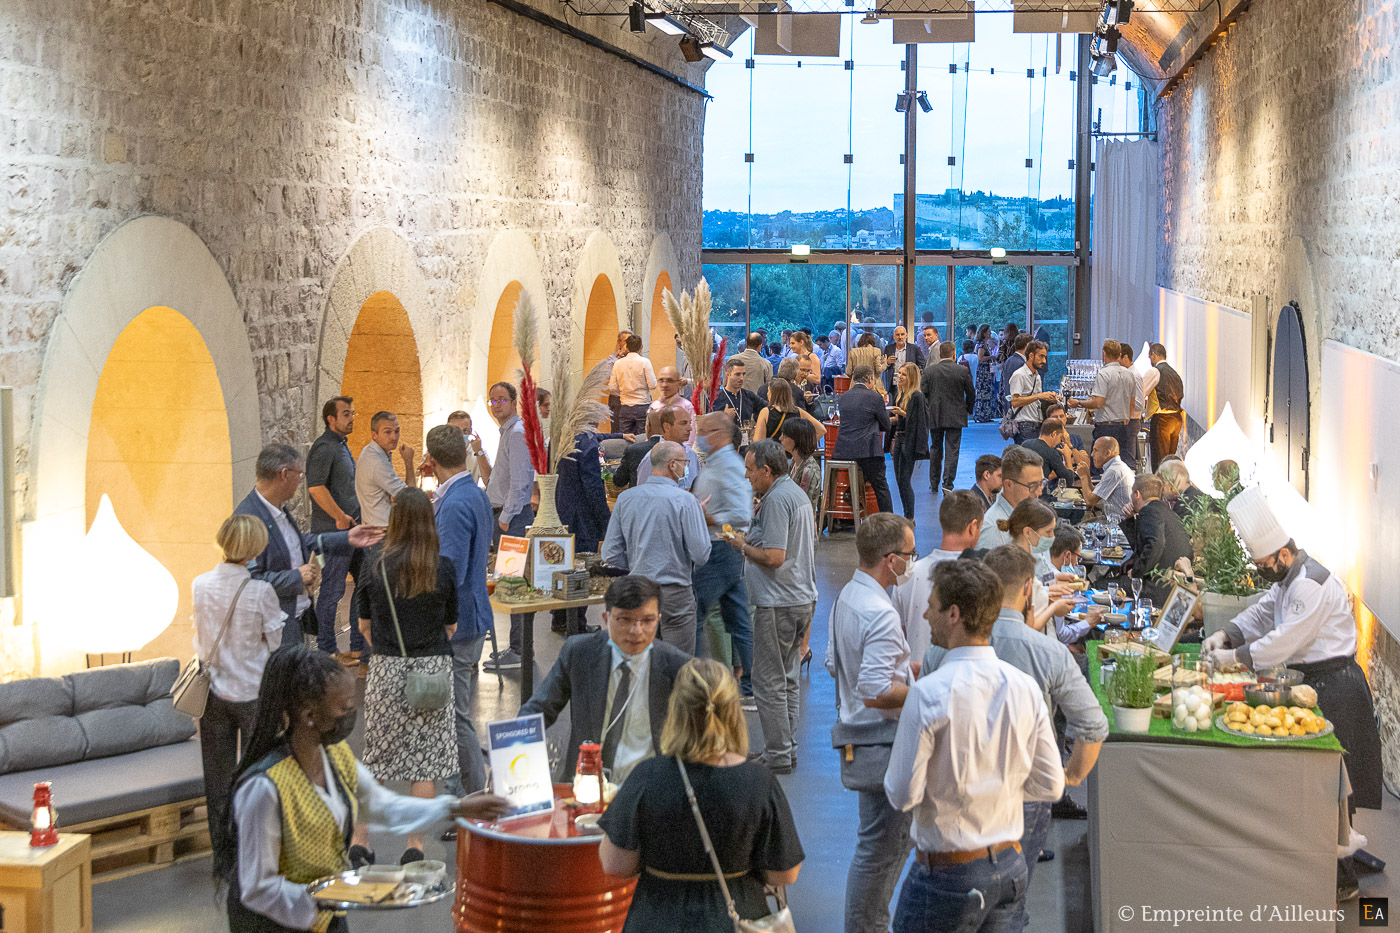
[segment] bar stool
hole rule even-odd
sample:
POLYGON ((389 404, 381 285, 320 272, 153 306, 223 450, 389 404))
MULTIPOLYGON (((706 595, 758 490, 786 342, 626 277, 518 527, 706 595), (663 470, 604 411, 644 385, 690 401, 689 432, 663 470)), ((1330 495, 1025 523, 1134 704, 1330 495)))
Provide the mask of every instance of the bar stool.
POLYGON ((852 488, 863 490, 865 485, 859 466, 854 461, 826 459, 823 468, 823 493, 818 525, 820 531, 828 532, 831 518, 851 519, 857 526, 869 512, 863 496, 851 495, 852 488))

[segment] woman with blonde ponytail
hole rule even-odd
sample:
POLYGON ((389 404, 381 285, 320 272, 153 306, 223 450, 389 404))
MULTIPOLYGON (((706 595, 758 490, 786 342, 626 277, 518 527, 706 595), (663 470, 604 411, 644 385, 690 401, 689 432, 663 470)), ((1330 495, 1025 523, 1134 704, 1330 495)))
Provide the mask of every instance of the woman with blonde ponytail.
POLYGON ((605 872, 622 878, 640 875, 623 933, 675 933, 732 933, 733 925, 688 800, 678 761, 683 764, 740 917, 755 920, 768 914, 764 885, 787 885, 796 881, 804 855, 786 797, 776 778, 761 765, 747 760, 748 737, 737 684, 724 664, 708 659, 692 659, 680 670, 674 683, 661 739, 661 756, 638 763, 599 822, 606 835, 599 852, 605 872))

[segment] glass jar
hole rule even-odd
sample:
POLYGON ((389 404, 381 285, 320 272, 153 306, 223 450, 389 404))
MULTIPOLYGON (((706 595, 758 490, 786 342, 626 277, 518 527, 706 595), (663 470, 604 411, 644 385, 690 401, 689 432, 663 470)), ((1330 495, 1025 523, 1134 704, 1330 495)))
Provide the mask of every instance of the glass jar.
POLYGON ((1176 653, 1172 656, 1171 679, 1171 730, 1178 734, 1209 733, 1213 727, 1215 694, 1209 690, 1204 664, 1199 658, 1176 653))

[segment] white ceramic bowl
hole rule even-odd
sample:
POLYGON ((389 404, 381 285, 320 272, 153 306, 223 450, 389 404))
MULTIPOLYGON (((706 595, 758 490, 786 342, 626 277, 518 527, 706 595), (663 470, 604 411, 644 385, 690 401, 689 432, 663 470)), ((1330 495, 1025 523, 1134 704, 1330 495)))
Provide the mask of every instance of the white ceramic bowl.
POLYGON ((405 880, 412 883, 422 884, 427 887, 432 887, 440 883, 445 876, 446 866, 444 862, 435 860, 420 860, 406 865, 403 872, 405 880))

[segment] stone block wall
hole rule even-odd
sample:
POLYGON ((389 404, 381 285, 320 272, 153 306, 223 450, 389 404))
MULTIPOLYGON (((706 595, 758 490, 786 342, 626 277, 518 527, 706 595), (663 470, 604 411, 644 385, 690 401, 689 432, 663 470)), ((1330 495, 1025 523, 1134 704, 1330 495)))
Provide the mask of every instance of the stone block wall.
MULTIPOLYGON (((1271 308, 1299 299, 1309 340, 1309 364, 1316 437, 1316 418, 1344 417, 1319 405, 1318 361, 1311 356, 1319 341, 1332 339, 1392 360, 1400 360, 1400 184, 1400 122, 1400 59, 1393 50, 1400 33, 1400 13, 1388 0, 1268 0, 1257 2, 1157 107, 1162 158, 1164 236, 1159 251, 1159 285, 1235 308, 1250 308, 1255 297, 1267 296, 1271 308)), ((1388 779, 1400 781, 1400 692, 1400 645, 1383 625, 1375 625, 1372 643, 1362 646, 1381 720, 1388 779)))
MULTIPOLYGON (((227 277, 246 324, 257 375, 263 440, 307 444, 316 426, 317 364, 327 299, 337 265, 364 230, 387 226, 410 243, 435 322, 439 372, 465 372, 475 326, 476 287, 487 249, 502 230, 524 231, 540 259, 551 322, 541 333, 565 336, 577 256, 591 233, 602 230, 618 246, 625 302, 642 300, 648 252, 658 234, 668 234, 680 259, 671 276, 691 288, 699 272, 703 96, 501 6, 481 0, 14 0, 0 7, 0 382, 16 386, 17 498, 22 520, 29 495, 33 417, 44 354, 69 286, 103 236, 140 214, 160 214, 189 226, 206 244, 227 277)), ((704 70, 682 64, 673 44, 648 46, 608 20, 580 24, 699 83, 704 70)), ((24 671, 23 625, 0 637, 0 675, 24 671)))

